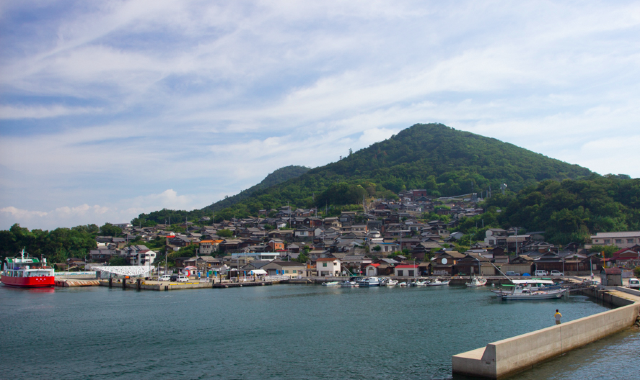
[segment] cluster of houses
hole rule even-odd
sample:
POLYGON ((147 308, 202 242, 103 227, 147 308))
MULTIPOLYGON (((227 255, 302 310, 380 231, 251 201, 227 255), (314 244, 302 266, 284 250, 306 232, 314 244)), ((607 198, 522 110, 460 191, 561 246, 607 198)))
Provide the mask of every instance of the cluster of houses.
MULTIPOLYGON (((501 272, 532 273, 536 270, 555 270, 569 274, 587 274, 600 268, 604 263, 601 257, 573 244, 560 248, 545 242, 543 231, 518 234, 518 229, 489 229, 483 242, 478 242, 462 254, 451 247, 453 242, 464 235, 454 231, 460 218, 482 214, 483 210, 477 207, 478 196, 433 199, 427 195, 425 190, 416 189, 400 193, 398 201, 377 200, 362 212, 348 211, 334 217, 317 217, 317 209, 292 209, 286 206, 276 210, 261 210, 258 217, 227 220, 215 224, 206 216, 198 223, 186 222, 181 225, 186 232, 176 234, 170 231, 170 225, 159 224, 153 227, 136 227, 129 224, 120 224, 124 237, 97 237, 98 247, 90 252, 90 259, 95 262, 105 262, 115 255, 123 256, 131 265, 153 265, 157 253, 142 245, 128 246, 127 241, 165 238, 167 249, 179 252, 182 248, 194 245, 198 248, 196 257, 179 257, 174 260, 177 269, 194 268, 199 272, 228 273, 269 273, 294 277, 317 276, 332 276, 345 274, 413 276, 424 275, 497 275, 501 272), (451 217, 425 222, 421 219, 424 213, 435 213, 451 217)), ((616 261, 640 250, 637 244, 616 256, 616 261)), ((640 239, 640 235, 632 238, 626 235, 622 239, 640 239)), ((608 237, 610 241, 617 242, 617 237, 608 237)))

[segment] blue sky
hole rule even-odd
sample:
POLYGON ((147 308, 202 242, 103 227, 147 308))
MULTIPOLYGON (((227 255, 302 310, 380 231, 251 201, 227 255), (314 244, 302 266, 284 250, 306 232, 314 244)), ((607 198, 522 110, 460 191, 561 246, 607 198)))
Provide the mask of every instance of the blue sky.
POLYGON ((623 173, 640 178, 640 44, 640 3, 636 2, 390 1, 106 1, 96 2, 43 0, 0 3, 0 229, 17 223, 29 228, 51 228, 83 224, 128 221, 139 214, 164 208, 195 209, 254 185, 275 169, 292 164, 318 167, 387 137, 416 123, 440 122, 452 127, 492 137, 602 173, 623 173))

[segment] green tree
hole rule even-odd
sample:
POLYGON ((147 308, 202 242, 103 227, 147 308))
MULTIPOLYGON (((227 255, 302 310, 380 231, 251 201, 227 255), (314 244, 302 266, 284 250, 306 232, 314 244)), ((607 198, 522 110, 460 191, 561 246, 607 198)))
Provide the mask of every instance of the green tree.
POLYGON ((124 266, 129 265, 128 261, 123 257, 121 256, 112 256, 109 261, 109 265, 112 266, 124 266))
POLYGON ((100 232, 103 236, 107 236, 118 237, 122 234, 122 230, 118 227, 113 225, 110 223, 106 223, 106 224, 100 227, 100 232))
POLYGON ((217 235, 220 237, 224 238, 228 238, 233 236, 233 232, 230 230, 226 229, 222 229, 217 231, 217 235))

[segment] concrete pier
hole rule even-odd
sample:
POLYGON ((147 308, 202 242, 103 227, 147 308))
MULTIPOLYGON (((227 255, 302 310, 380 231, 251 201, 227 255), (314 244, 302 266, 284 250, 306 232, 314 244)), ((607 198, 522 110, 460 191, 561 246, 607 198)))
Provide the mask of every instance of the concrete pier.
POLYGON ((485 347, 452 356, 452 372, 456 374, 494 379, 498 379, 530 368, 535 364, 605 337, 633 325, 640 313, 640 297, 619 291, 610 291, 601 293, 601 299, 608 299, 615 304, 624 306, 594 315, 529 333, 491 343, 485 347))
POLYGON ((100 281, 96 280, 76 280, 64 279, 60 280, 56 279, 55 282, 55 286, 60 287, 71 287, 94 286, 98 286, 100 281))

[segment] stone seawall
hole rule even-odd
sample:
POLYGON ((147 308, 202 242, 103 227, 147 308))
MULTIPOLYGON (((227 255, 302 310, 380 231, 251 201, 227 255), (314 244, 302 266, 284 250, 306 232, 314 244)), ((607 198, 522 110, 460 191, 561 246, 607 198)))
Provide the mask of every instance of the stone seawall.
POLYGON ((619 293, 603 295, 605 301, 627 305, 587 317, 518 336, 491 343, 485 347, 452 356, 452 373, 457 374, 496 379, 530 368, 535 364, 581 346, 595 341, 633 325, 640 313, 640 300, 632 295, 624 296, 619 293))

